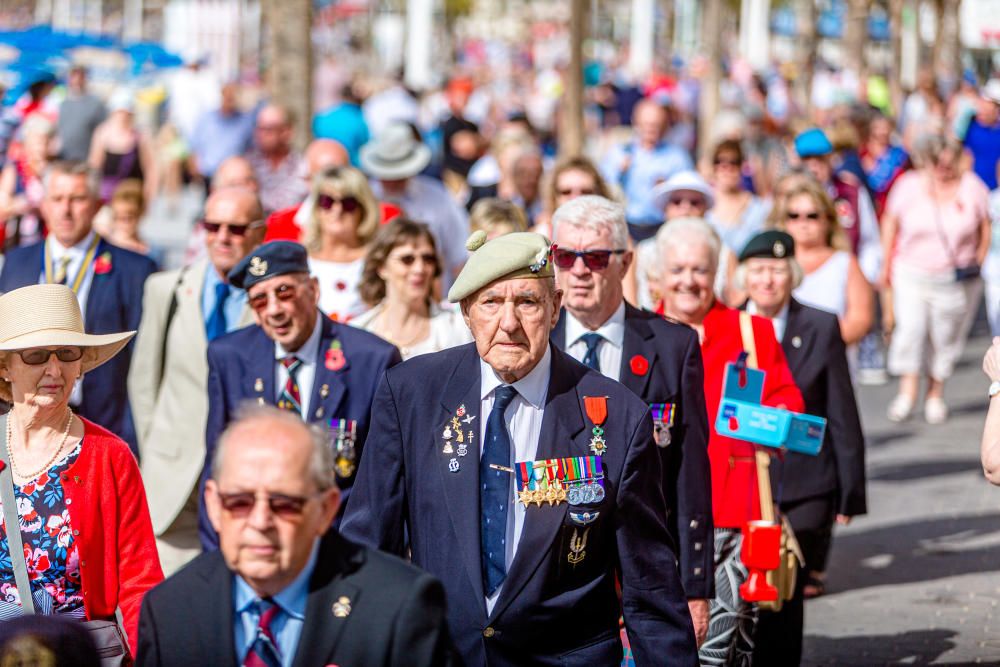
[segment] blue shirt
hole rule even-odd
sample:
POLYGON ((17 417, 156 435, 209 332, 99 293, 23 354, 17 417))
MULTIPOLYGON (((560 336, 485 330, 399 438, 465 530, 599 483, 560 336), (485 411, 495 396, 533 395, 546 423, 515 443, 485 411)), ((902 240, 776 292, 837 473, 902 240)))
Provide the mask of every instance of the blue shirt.
POLYGON ((984 182, 990 190, 996 189, 998 185, 996 169, 1000 154, 1000 122, 989 127, 983 126, 977 119, 973 118, 970 123, 963 143, 969 150, 973 157, 973 170, 984 182))
POLYGON ((693 169, 692 159, 687 152, 668 142, 662 141, 653 149, 648 150, 633 142, 613 148, 601 163, 601 174, 609 184, 618 184, 626 196, 626 217, 629 223, 644 225, 660 225, 664 219, 664 211, 654 205, 653 188, 680 171, 693 169))
POLYGON ((370 137, 369 130, 360 106, 355 104, 343 102, 314 117, 312 127, 314 137, 334 140, 341 144, 348 151, 352 166, 359 166, 359 152, 361 147, 368 142, 370 137))
MULTIPOLYGON (((271 599, 282 611, 275 616, 270 628, 280 652, 282 667, 291 667, 294 659, 305 618, 305 613, 308 597, 308 584, 317 560, 319 541, 317 539, 305 568, 291 584, 271 599)), ((238 575, 234 575, 233 599, 234 605, 234 631, 235 649, 239 664, 243 663, 255 639, 259 618, 255 602, 260 599, 248 584, 238 575)))
MULTIPOLYGON (((226 320, 226 332, 228 333, 240 328, 240 323, 247 300, 246 291, 230 286, 224 309, 226 320)), ((210 263, 206 269, 206 273, 201 296, 201 304, 203 319, 206 326, 214 310, 216 296, 215 287, 223 281, 215 268, 210 263)))
POLYGON ((197 161, 198 170, 204 175, 210 178, 222 162, 230 157, 244 154, 251 147, 255 118, 251 113, 238 112, 233 114, 222 114, 218 109, 206 113, 199 120, 194 131, 191 147, 197 161))

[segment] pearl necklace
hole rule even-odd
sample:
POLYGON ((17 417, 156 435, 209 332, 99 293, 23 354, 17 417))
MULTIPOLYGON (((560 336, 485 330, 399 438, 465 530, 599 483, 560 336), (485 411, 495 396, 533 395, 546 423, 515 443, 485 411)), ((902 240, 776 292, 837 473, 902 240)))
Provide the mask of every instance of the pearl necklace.
POLYGON ((6 441, 6 447, 12 470, 16 475, 22 479, 35 479, 43 473, 48 471, 56 460, 64 448, 68 439, 70 429, 74 415, 72 409, 68 409, 68 417, 59 446, 55 450, 52 457, 37 471, 33 473, 27 474, 21 472, 15 463, 14 456, 11 447, 12 433, 11 420, 9 415, 7 420, 6 441))

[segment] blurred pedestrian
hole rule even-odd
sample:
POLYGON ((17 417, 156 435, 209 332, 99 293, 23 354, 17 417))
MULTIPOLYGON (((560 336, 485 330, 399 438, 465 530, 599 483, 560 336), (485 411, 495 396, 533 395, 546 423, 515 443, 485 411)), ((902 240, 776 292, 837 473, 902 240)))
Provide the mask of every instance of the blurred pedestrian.
POLYGON ((747 189, 742 170, 745 159, 740 141, 727 140, 718 144, 713 151, 712 164, 713 206, 704 212, 704 217, 714 228, 729 251, 737 255, 741 252, 748 239, 762 230, 771 208, 770 202, 759 198, 747 189))
MULTIPOLYGON (((92 225, 99 203, 97 175, 84 163, 60 162, 52 165, 47 172, 41 211, 48 225, 49 233, 45 241, 8 251, 0 275, 0 293, 37 283, 64 284, 75 293, 90 331, 99 334, 137 329, 141 318, 143 283, 156 267, 151 259, 109 243, 94 232, 92 225)), ((131 346, 127 346, 122 352, 77 383, 69 403, 82 416, 106 428, 125 441, 137 452, 136 437, 127 395, 126 380, 132 356, 131 346)))
POLYGON ((120 88, 113 93, 108 104, 108 118, 98 126, 93 135, 88 161, 91 167, 99 172, 101 177, 100 190, 101 201, 107 202, 120 182, 127 179, 136 179, 143 183, 147 199, 152 200, 157 191, 157 177, 155 160, 149 138, 134 124, 134 94, 128 89, 120 88))
POLYGON ((610 199, 614 197, 592 161, 585 156, 571 156, 562 159, 554 165, 545 180, 542 195, 543 211, 536 219, 532 230, 542 234, 548 238, 552 238, 551 216, 561 205, 577 197, 587 195, 595 195, 610 199))
POLYGON ((21 126, 22 145, 20 151, 4 167, 0 175, 0 214, 5 222, 4 245, 8 247, 36 243, 44 236, 44 222, 41 210, 45 189, 43 179, 52 161, 52 141, 55 134, 55 126, 42 114, 33 114, 21 126))
POLYGON ((340 101, 332 107, 317 114, 312 120, 312 133, 315 138, 331 140, 344 147, 348 154, 350 165, 360 167, 359 156, 360 148, 370 140, 370 133, 361 108, 362 100, 358 92, 358 86, 354 81, 342 86, 340 93, 340 101))
POLYGON ((308 145, 304 154, 306 169, 304 176, 309 192, 303 200, 287 208, 270 213, 267 218, 267 229, 264 242, 276 240, 302 241, 314 215, 316 206, 316 198, 312 191, 313 181, 326 171, 338 167, 349 167, 349 157, 347 151, 341 144, 329 139, 316 139, 308 145))
POLYGON ((960 171, 961 145, 941 135, 931 135, 923 139, 917 155, 922 168, 903 174, 890 192, 882 225, 885 262, 881 283, 891 287, 893 308, 887 312, 886 330, 892 334, 888 363, 890 372, 901 376, 898 392, 888 406, 887 415, 894 423, 908 419, 918 398, 921 373, 928 375, 923 415, 929 424, 943 423, 949 415, 942 391, 964 346, 968 326, 982 296, 981 267, 989 250, 991 230, 988 208, 989 191, 974 173, 960 171))
POLYGON ((221 88, 219 108, 202 114, 195 126, 191 144, 196 172, 207 181, 211 181, 217 169, 228 158, 245 154, 251 148, 254 130, 254 113, 240 110, 238 101, 239 89, 236 83, 228 83, 221 88))
POLYGON ((893 137, 893 124, 889 118, 879 113, 874 113, 868 123, 867 135, 860 151, 861 164, 865 171, 868 188, 872 192, 876 215, 881 219, 889 191, 900 175, 910 168, 909 156, 893 137))
POLYGON ((140 603, 146 590, 162 580, 144 490, 135 459, 124 442, 101 426, 75 415, 69 404, 75 382, 124 350, 134 331, 96 335, 86 333, 80 307, 71 290, 63 285, 32 285, 5 293, 0 299, 0 398, 13 404, 5 418, 9 469, 0 482, 9 485, 12 475, 23 548, 11 541, 10 522, 5 519, 0 572, 5 597, 0 602, 0 619, 18 614, 26 592, 17 583, 12 559, 25 559, 36 613, 63 614, 86 620, 112 620, 120 607, 124 626, 134 656, 140 603))
POLYGON ((143 315, 135 345, 135 353, 128 379, 129 395, 134 412, 139 445, 142 474, 151 502, 151 518, 164 571, 171 575, 201 551, 197 527, 198 483, 205 459, 205 431, 209 406, 205 390, 208 376, 206 353, 209 341, 253 323, 245 291, 229 284, 228 272, 260 243, 264 232, 263 210, 254 191, 234 187, 215 190, 206 202, 204 218, 199 224, 208 256, 182 269, 153 274, 144 286, 143 315))
POLYGON ((398 217, 380 229, 366 256, 359 289, 361 297, 371 309, 353 320, 351 324, 376 334, 398 347, 403 359, 468 343, 471 337, 459 311, 454 308, 440 306, 435 297, 435 279, 441 274, 441 263, 433 236, 426 225, 398 217))
POLYGON ((487 235, 488 240, 507 233, 528 231, 528 222, 522 209, 512 202, 498 198, 486 198, 478 201, 471 210, 469 221, 471 231, 483 230, 487 235))
POLYGON ((188 665, 398 665, 436 667, 450 664, 452 651, 445 620, 445 598, 440 581, 401 560, 351 543, 329 527, 341 503, 327 428, 307 426, 294 415, 270 406, 251 406, 223 432, 211 464, 211 476, 206 485, 206 502, 211 520, 220 537, 220 551, 204 554, 188 567, 150 592, 143 603, 138 666, 145 667, 188 665))
POLYGON ((58 135, 60 147, 59 158, 65 160, 82 161, 88 159, 92 137, 96 129, 105 119, 107 112, 103 102, 87 90, 87 70, 84 66, 76 65, 69 70, 66 91, 66 95, 59 107, 58 128, 58 135))
POLYGON ((254 145, 246 156, 253 166, 260 188, 260 196, 266 214, 300 204, 308 192, 308 184, 305 178, 306 166, 301 155, 292 148, 295 119, 293 112, 285 106, 271 103, 258 110, 254 132, 254 145))
POLYGON ((141 182, 133 179, 126 179, 117 186, 108 204, 110 215, 110 233, 107 238, 112 244, 139 254, 152 257, 159 264, 149 244, 140 237, 139 228, 146 210, 146 203, 141 182))
POLYGON ((998 184, 997 169, 1000 158, 1000 78, 989 79, 983 88, 975 116, 971 120, 963 140, 963 144, 972 157, 972 169, 990 190, 997 188, 998 184))

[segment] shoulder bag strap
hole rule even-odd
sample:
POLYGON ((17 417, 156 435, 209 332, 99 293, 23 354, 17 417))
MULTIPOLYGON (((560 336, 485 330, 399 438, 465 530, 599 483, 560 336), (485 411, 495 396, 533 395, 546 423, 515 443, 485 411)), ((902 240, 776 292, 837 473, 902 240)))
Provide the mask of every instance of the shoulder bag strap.
POLYGON ((741 337, 744 350, 747 352, 747 367, 757 369, 758 367, 758 360, 756 351, 755 340, 752 324, 752 316, 747 311, 740 311, 739 316, 741 337))
MULTIPOLYGON (((34 602, 25 559, 15 496, 12 470, 7 446, 0 446, 0 460, 4 465, 0 473, 0 499, 3 505, 3 516, 7 532, 7 538, 15 580, 24 613, 29 614, 35 614, 34 602)), ((8 414, 0 416, 0 438, 6 439, 8 414)))
POLYGON ((159 371, 159 378, 157 390, 162 386, 165 371, 169 332, 178 307, 178 293, 188 268, 186 265, 180 271, 177 281, 172 289, 171 296, 163 329, 163 335, 161 343, 159 371))
MULTIPOLYGON (((769 469, 770 463, 770 454, 758 446, 755 450, 755 458, 757 470, 759 496, 761 511, 761 519, 772 523, 776 521, 775 509, 771 486, 769 469)), ((739 311, 741 337, 744 349, 747 353, 747 366, 754 369, 758 368, 758 360, 756 350, 755 339, 752 327, 752 317, 747 311, 739 311)))

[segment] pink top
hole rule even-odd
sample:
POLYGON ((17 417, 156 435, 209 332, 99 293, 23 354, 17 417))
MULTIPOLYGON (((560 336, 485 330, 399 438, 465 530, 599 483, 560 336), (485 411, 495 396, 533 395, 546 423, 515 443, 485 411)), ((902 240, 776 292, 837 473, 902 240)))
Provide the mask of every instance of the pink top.
POLYGON ((954 199, 950 202, 936 201, 930 195, 931 187, 929 177, 915 169, 900 176, 890 190, 886 206, 886 213, 896 216, 898 224, 893 260, 927 274, 943 274, 952 272, 957 266, 965 266, 975 263, 980 236, 980 222, 988 216, 988 189, 978 176, 970 172, 963 174, 954 199))

